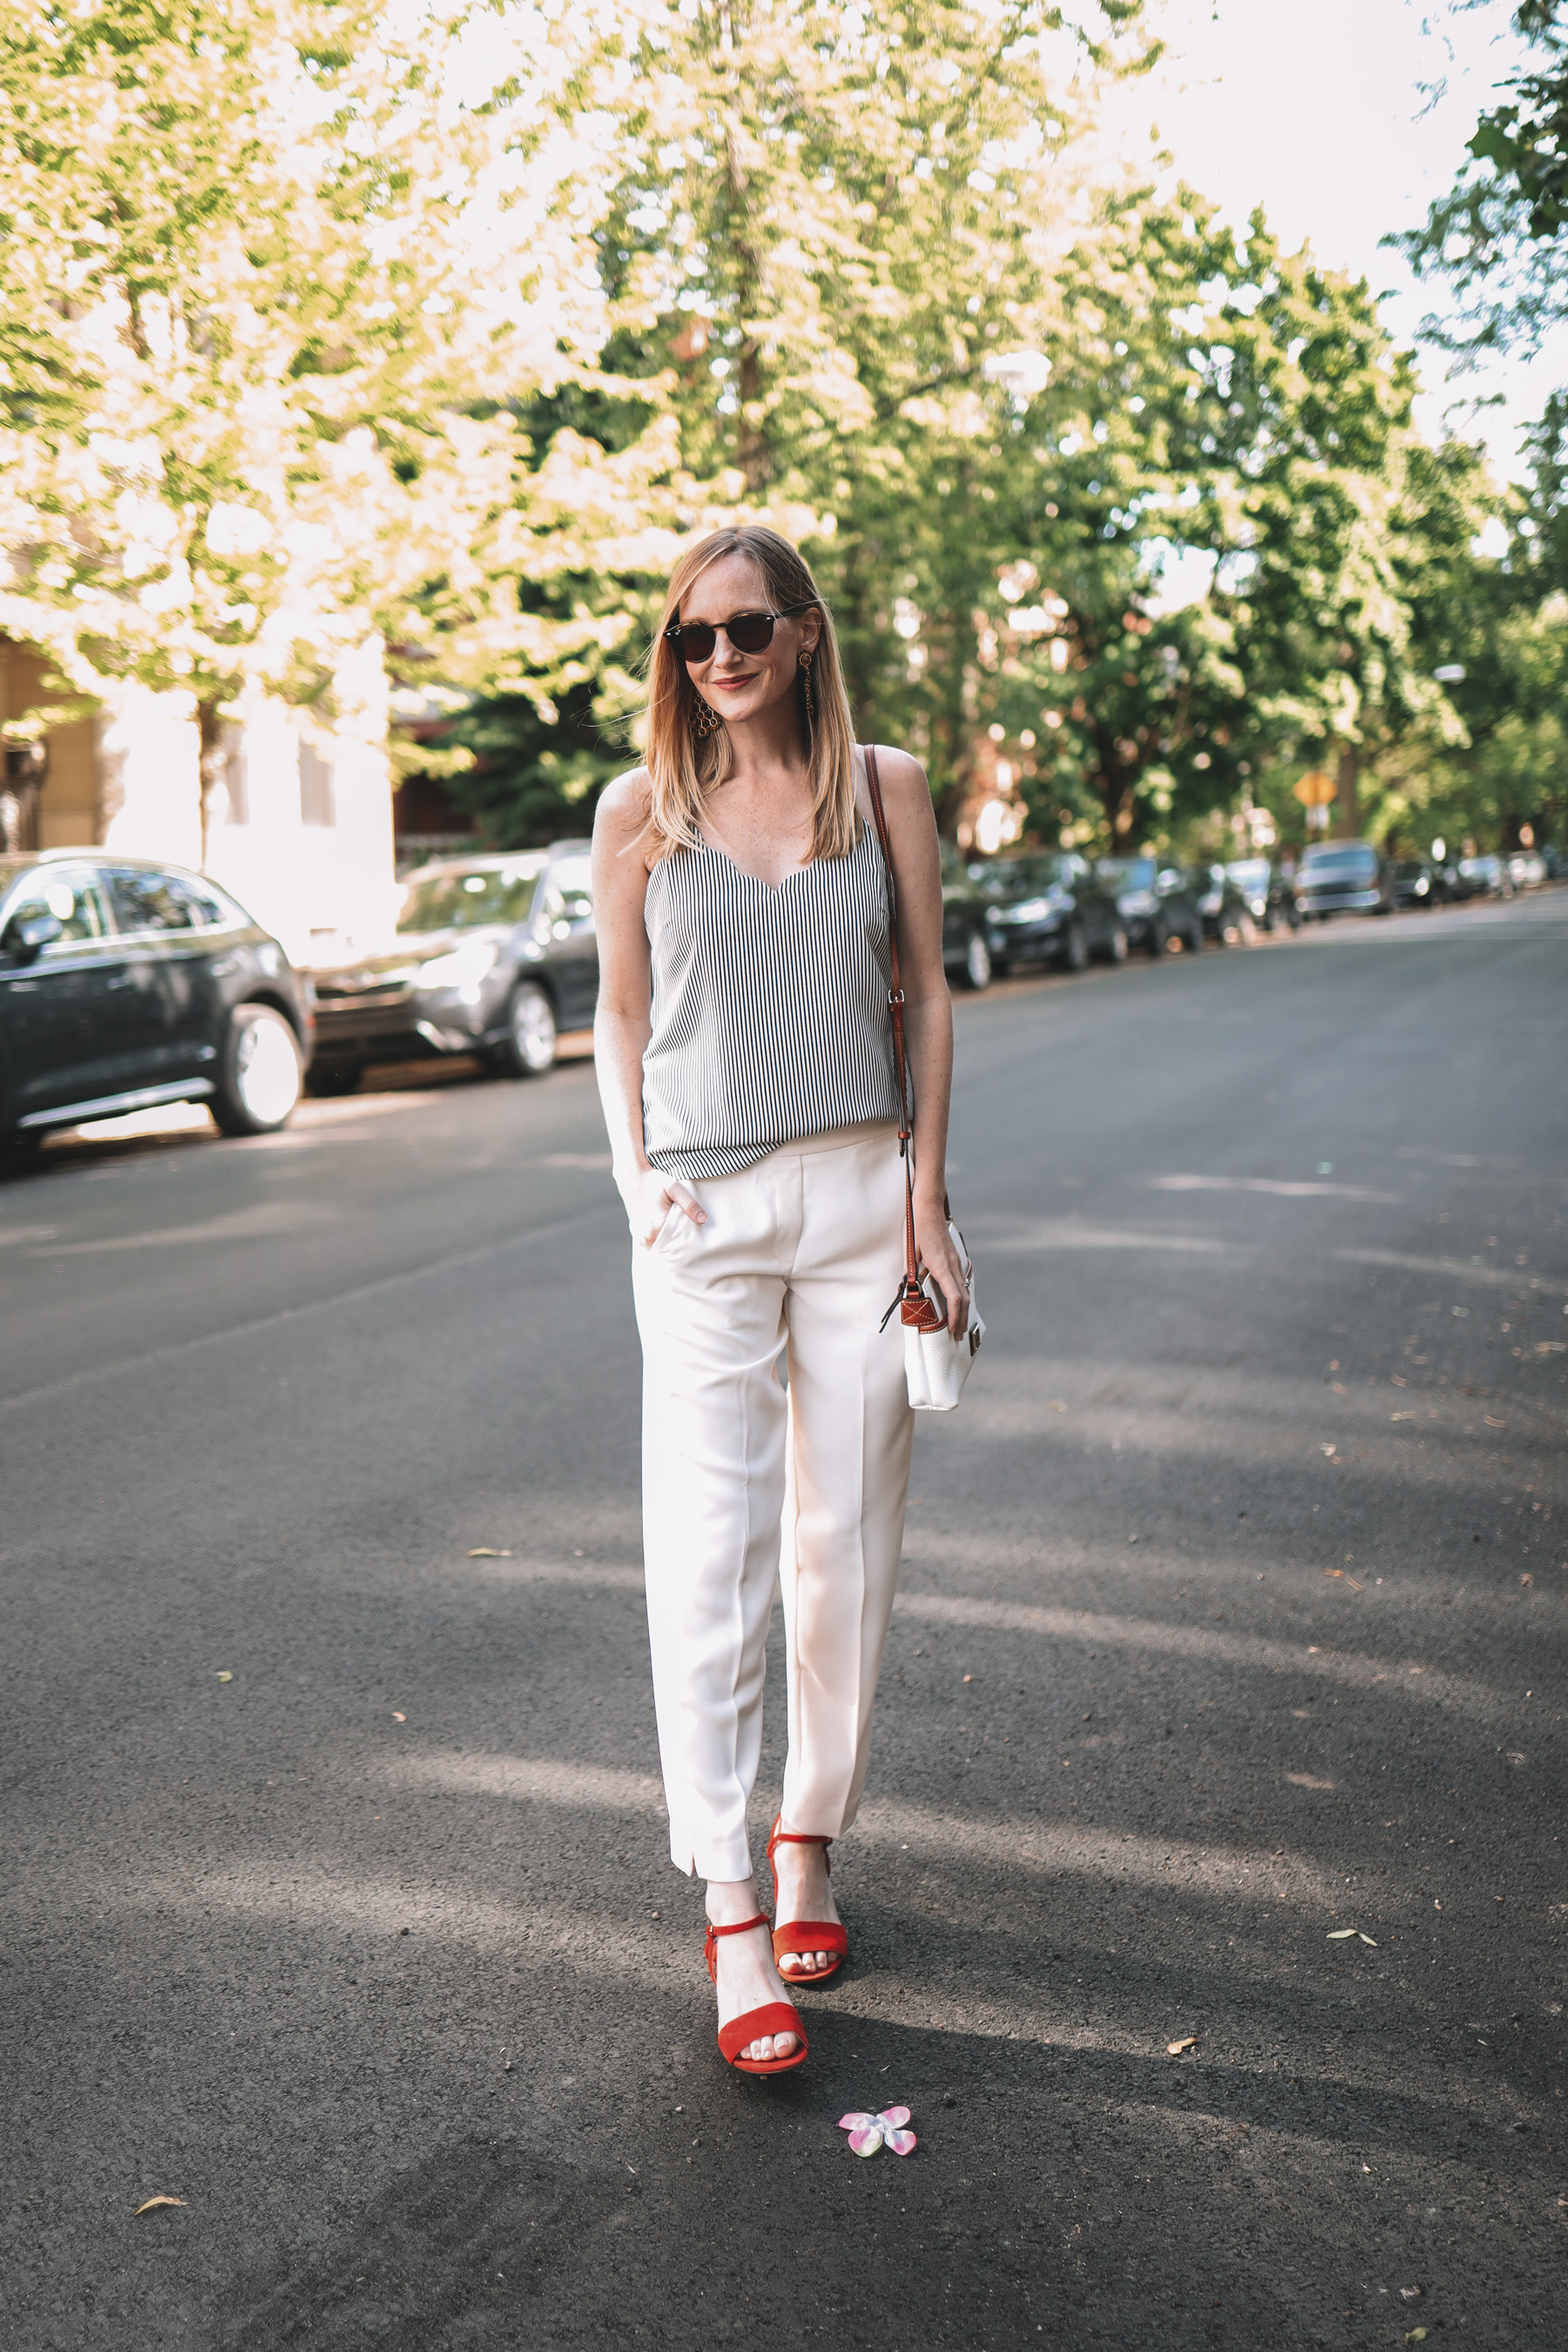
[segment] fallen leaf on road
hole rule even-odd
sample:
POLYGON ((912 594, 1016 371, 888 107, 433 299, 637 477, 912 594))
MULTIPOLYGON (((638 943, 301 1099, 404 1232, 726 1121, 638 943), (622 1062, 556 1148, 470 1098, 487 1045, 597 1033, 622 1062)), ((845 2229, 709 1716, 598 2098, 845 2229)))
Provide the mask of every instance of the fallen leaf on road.
POLYGON ((227 1670, 216 1671, 215 1678, 225 1684, 231 1682, 234 1677, 232 1672, 227 1670))
POLYGON ((1358 1930, 1357 1932, 1362 1941, 1374 1948, 1377 1948, 1375 1940, 1363 1931, 1358 1930))
POLYGON ((1329 1931, 1327 1940, 1344 1940, 1354 1937, 1358 1932, 1355 1928, 1352 1927, 1342 1930, 1329 1931))
POLYGON ((1335 1786, 1331 1780, 1304 1773, 1287 1773, 1285 1777, 1289 1784, 1310 1790, 1332 1791, 1335 1786))
POLYGON ((1199 2037, 1194 2034, 1173 2041, 1167 2044, 1167 2054, 1177 2055, 1196 2045, 1199 2037))
POLYGON ((1335 1568, 1327 1570, 1323 1572, 1329 1577, 1340 1579, 1345 1581, 1357 1592, 1363 1591, 1364 1587, 1342 1570, 1335 1568))
POLYGON ((1409 1412, 1400 1412, 1391 1414, 1390 1419, 1392 1423, 1398 1423, 1413 1421, 1418 1417, 1415 1411, 1409 1412))
POLYGON ((1426 2340, 1428 2330, 1424 2326, 1420 2326, 1406 2332, 1404 2340, 1407 2343, 1417 2343, 1426 2340))
POLYGON ((486 1558, 509 1558, 512 1556, 510 1549, 500 1549, 489 1547, 480 1547, 470 1549, 466 1556, 470 1559, 486 1558))
POLYGON ((1418 2284, 1408 2286, 1400 2288, 1399 2293, 1401 2298, 1407 2301, 1420 2299, 1423 2291, 1418 2284))
POLYGON ((174 2207, 184 2207, 187 2201, 182 2198, 170 2195, 155 2195, 135 2210, 134 2219, 157 2210, 174 2207))
POLYGON ((1320 1450, 1325 1457, 1332 1457, 1336 1452, 1336 1445, 1332 1444, 1321 1444, 1320 1450))
POLYGON ((1486 1425, 1498 1429, 1505 1429, 1507 1425, 1506 1421, 1485 1415, 1486 1425))
POLYGON ((394 1711, 391 1718, 397 1723, 403 1723, 406 1722, 406 1717, 404 1713, 394 1711))

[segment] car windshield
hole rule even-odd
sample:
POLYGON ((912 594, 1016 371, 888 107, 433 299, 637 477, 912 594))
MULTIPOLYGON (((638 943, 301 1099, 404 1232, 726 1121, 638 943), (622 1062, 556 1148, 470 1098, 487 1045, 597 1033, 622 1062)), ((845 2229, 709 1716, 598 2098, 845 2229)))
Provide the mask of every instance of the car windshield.
POLYGON ((1151 890, 1155 887, 1156 868, 1153 859, 1141 858, 1121 859, 1100 859, 1098 870, 1102 879, 1124 890, 1151 890))
POLYGON ((1403 859, 1395 863, 1393 871, 1397 879, 1417 878, 1425 869, 1422 861, 1415 859, 1403 859))
POLYGON ((1072 878, 1072 862, 1065 856, 1040 855, 1004 859, 983 870, 979 884, 989 897, 1003 898, 1046 890, 1057 884, 1068 884, 1072 878))
POLYGON ((1337 878, 1370 875, 1375 871, 1375 853, 1363 845, 1348 845, 1342 848, 1312 848, 1306 853, 1301 870, 1304 878, 1337 878))
POLYGON ((539 875, 540 866, 508 865, 468 868, 454 867, 416 877, 409 882, 396 927, 399 933, 421 933, 443 929, 518 923, 526 919, 531 908, 539 875))
POLYGON ((1267 859, 1246 859, 1232 862, 1226 869, 1231 877, 1244 889, 1260 890, 1268 887, 1269 877, 1269 866, 1267 859))

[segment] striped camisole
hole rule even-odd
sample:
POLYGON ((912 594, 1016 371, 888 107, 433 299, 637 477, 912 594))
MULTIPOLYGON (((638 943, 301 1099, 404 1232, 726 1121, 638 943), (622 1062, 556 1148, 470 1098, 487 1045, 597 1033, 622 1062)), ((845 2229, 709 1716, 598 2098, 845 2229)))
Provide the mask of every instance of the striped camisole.
POLYGON ((752 877, 707 843, 663 857, 650 873, 644 905, 653 977, 652 1033, 642 1067, 645 1145, 651 1165, 691 1181, 739 1172, 783 1145, 859 1123, 900 1118, 889 1006, 888 887, 882 851, 868 824, 847 856, 816 860, 774 887, 752 877))

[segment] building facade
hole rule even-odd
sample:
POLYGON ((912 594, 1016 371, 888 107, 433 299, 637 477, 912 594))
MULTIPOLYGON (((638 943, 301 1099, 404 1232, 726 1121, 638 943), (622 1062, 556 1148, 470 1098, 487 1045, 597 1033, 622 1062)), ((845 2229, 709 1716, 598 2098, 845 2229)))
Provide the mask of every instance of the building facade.
MULTIPOLYGON (((47 730, 38 744, 5 737, 5 772, 0 782, 0 845, 22 850, 97 845, 205 871, 280 940, 296 964, 327 961, 379 940, 392 926, 396 904, 391 782, 385 748, 385 693, 379 646, 371 640, 344 659, 336 682, 336 722, 330 727, 263 694, 251 698, 226 735, 224 765, 203 810, 199 738, 193 697, 130 684, 116 687, 96 712, 47 730)), ((0 638, 0 730, 48 704, 45 658, 31 646, 0 638)))

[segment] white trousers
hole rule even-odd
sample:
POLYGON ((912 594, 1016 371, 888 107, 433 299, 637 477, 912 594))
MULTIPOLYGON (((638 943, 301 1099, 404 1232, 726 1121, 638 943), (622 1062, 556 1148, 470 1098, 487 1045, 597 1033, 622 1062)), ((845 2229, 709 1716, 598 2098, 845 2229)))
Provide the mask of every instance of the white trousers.
POLYGON ((853 1822, 866 1778, 871 1714, 901 1547, 912 1429, 898 1318, 878 1328, 903 1272, 903 1175, 895 1128, 878 1124, 784 1147, 744 1172, 693 1184, 709 1221, 700 1227, 676 1209, 651 1247, 634 1243, 634 1286, 644 1355, 644 1543, 656 1711, 674 1862, 705 1878, 737 1882, 751 1874, 746 1814, 760 1757, 765 1646, 776 1575, 782 1586, 787 1655, 788 1746, 782 1812, 790 1830, 837 1838, 853 1822), (787 1399, 774 1369, 786 1349, 787 1399))

